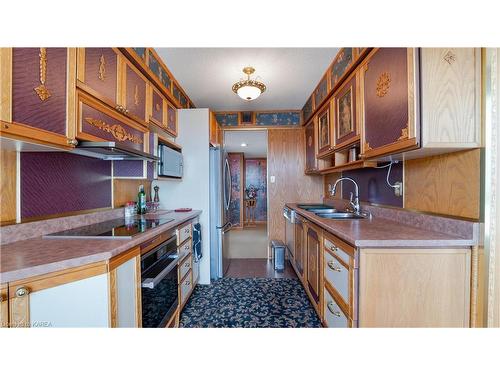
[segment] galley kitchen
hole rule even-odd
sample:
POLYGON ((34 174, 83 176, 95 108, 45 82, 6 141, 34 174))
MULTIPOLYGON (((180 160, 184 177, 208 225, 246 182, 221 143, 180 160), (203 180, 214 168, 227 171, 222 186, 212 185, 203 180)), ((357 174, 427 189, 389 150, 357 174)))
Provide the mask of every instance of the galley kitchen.
POLYGON ((498 103, 500 50, 492 48, 343 47, 329 48, 211 48, 91 47, 69 48, 0 48, 1 191, 0 322, 5 330, 20 327, 250 328, 479 327, 492 326, 496 297, 487 288, 498 275, 488 268, 496 248, 491 245, 485 207, 495 201, 489 147, 484 134, 490 134, 498 103))

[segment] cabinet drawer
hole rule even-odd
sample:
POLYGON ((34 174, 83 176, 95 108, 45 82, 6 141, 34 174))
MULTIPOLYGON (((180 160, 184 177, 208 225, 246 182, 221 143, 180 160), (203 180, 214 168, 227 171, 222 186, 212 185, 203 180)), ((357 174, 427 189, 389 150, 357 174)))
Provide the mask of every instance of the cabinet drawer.
POLYGON ((192 274, 190 270, 187 275, 183 280, 180 285, 180 297, 181 305, 183 305, 187 299, 188 296, 192 289, 192 278, 191 276, 192 274))
POLYGON ((184 277, 192 268, 191 263, 192 265, 192 256, 188 256, 180 263, 179 268, 179 278, 181 281, 184 277))
POLYGON ((192 245, 191 241, 185 241, 184 243, 179 246, 178 247, 178 253, 186 253, 186 252, 190 254, 192 249, 192 245))
POLYGON ((325 238, 324 241, 324 246, 331 251, 338 257, 348 264, 350 264, 350 260, 351 256, 345 251, 336 243, 329 239, 330 238, 325 238))
POLYGON ((323 313, 324 317, 324 322, 328 328, 348 328, 351 326, 349 320, 326 288, 324 288, 324 309, 323 313))
POLYGON ((338 260, 327 251, 324 251, 325 271, 324 275, 326 280, 332 285, 342 298, 347 306, 350 302, 349 295, 349 269, 347 268, 338 260))
POLYGON ((177 229, 177 245, 179 245, 183 243, 186 239, 191 238, 192 234, 192 226, 190 222, 189 224, 188 224, 177 229))

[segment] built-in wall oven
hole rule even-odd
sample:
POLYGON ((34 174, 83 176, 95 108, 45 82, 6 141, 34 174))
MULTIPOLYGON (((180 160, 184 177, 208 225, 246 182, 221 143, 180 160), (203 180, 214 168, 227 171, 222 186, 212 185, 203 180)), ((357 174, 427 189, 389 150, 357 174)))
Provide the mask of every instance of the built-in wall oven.
POLYGON ((164 327, 174 314, 178 306, 178 265, 177 238, 174 233, 170 238, 146 253, 141 255, 141 275, 142 297, 142 327, 149 328, 164 327))

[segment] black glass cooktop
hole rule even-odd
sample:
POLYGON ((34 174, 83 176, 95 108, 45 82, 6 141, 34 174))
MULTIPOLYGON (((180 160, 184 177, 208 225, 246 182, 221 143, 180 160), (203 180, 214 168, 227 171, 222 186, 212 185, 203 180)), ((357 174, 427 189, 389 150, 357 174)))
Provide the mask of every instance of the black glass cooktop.
POLYGON ((123 219, 125 218, 116 219, 75 228, 45 235, 44 238, 86 238, 103 239, 107 238, 114 239, 130 239, 135 235, 169 222, 175 220, 172 218, 146 219, 134 218, 123 219))

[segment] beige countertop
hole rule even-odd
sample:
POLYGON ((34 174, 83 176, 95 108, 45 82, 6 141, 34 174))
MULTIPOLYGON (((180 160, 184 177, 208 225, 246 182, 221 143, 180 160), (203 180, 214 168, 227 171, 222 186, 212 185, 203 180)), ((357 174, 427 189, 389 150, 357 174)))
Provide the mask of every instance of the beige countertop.
POLYGON ((179 225, 200 215, 202 211, 195 210, 185 213, 170 212, 163 214, 147 214, 148 218, 158 217, 173 218, 174 220, 140 234, 135 235, 132 239, 62 239, 37 237, 1 245, 0 254, 0 283, 10 282, 22 279, 102 261, 108 260, 167 230, 174 228, 179 225))
POLYGON ((285 205, 295 210, 300 215, 321 227, 327 231, 356 247, 426 247, 471 246, 476 245, 477 240, 470 238, 465 238, 444 233, 427 230, 395 221, 377 217, 354 220, 335 220, 322 218, 314 214, 299 208, 296 204, 289 203, 285 205))

